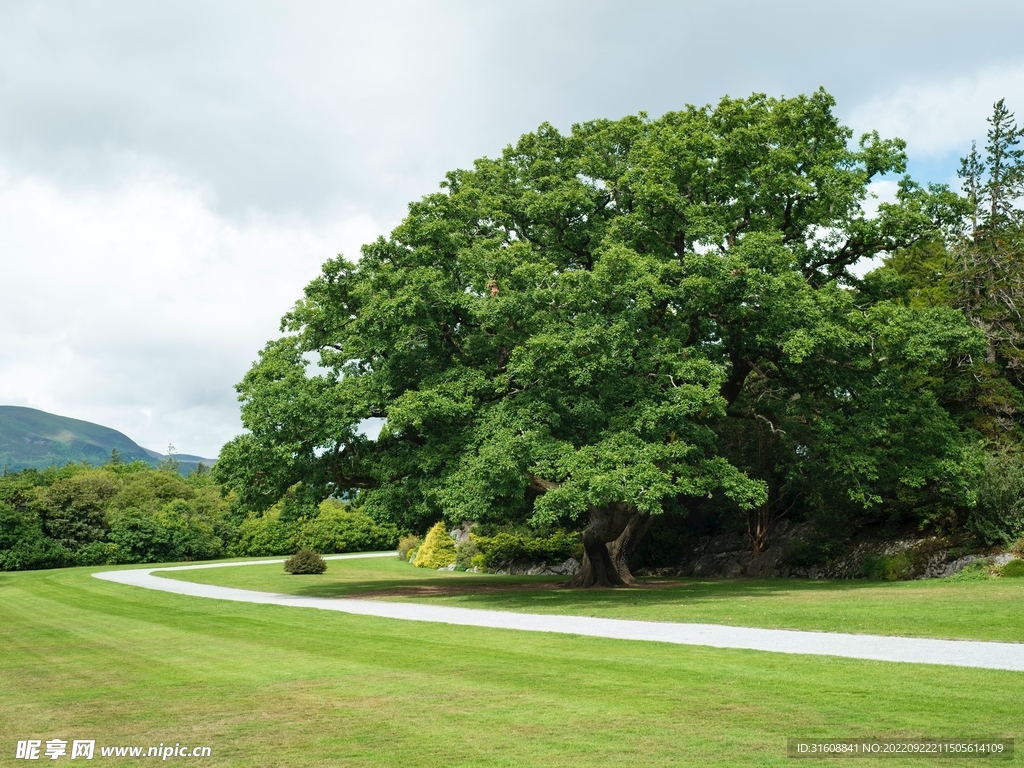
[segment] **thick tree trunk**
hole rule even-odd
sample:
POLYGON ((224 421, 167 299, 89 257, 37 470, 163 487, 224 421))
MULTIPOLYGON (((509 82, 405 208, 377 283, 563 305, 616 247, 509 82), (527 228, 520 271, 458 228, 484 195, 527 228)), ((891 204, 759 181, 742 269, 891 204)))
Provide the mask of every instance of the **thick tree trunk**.
POLYGON ((623 582, 627 584, 635 584, 636 582, 630 571, 628 562, 629 558, 646 535, 651 522, 651 516, 647 513, 636 513, 630 520, 618 538, 607 546, 611 560, 623 582))
POLYGON ((583 533, 584 556, 581 569, 568 585, 572 587, 602 586, 607 587, 634 585, 636 581, 629 570, 628 557, 645 535, 650 522, 649 514, 639 512, 630 505, 617 504, 606 507, 591 510, 591 523, 583 533))

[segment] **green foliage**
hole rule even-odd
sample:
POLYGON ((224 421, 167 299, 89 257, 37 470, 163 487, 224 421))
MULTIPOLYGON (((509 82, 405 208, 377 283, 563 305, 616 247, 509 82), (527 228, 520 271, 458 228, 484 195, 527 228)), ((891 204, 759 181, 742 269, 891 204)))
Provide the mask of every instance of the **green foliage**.
POLYGON ((325 572, 327 568, 327 562, 317 553, 307 548, 301 548, 293 555, 286 560, 284 564, 284 570, 289 573, 294 575, 307 574, 321 574, 325 572))
MULTIPOLYGON (((571 528, 612 508, 631 515, 691 514, 760 537, 784 514, 845 532, 858 517, 870 515, 894 530, 907 523, 1002 542, 1018 534, 1018 513, 1004 504, 978 435, 1013 431, 1024 395, 1011 380, 1024 366, 1024 331, 1011 308, 1022 306, 1021 214, 1012 202, 1022 189, 1019 132, 1002 104, 992 118, 986 157, 966 163, 967 200, 941 185, 920 186, 904 176, 893 201, 865 214, 870 182, 882 175, 905 173, 904 142, 869 133, 858 140, 834 117, 832 96, 820 91, 788 100, 756 95, 649 117, 643 115, 577 124, 565 135, 546 123, 499 155, 446 175, 441 191, 419 200, 389 236, 364 246, 361 260, 329 260, 281 325, 286 335, 269 343, 238 387, 246 433, 227 445, 214 473, 253 512, 276 508, 298 486, 317 500, 356 491, 368 516, 414 531, 439 518, 503 525, 529 524, 571 528), (851 269, 863 259, 886 255, 886 267, 859 279, 851 269), (366 418, 385 419, 380 436, 372 441, 359 428, 366 418)), ((503 538, 492 549, 527 557, 525 543, 503 538)), ((829 554, 821 547, 792 555, 808 562, 829 554)), ((904 566, 886 562, 875 566, 884 579, 904 566)))
POLYGON ((1024 191, 1024 153, 1019 146, 1022 133, 1002 99, 993 105, 986 145, 982 153, 974 143, 959 170, 964 196, 959 202, 960 215, 945 226, 942 240, 935 239, 925 248, 904 249, 887 258, 887 266, 898 272, 907 285, 907 300, 911 303, 952 306, 960 310, 984 338, 985 352, 961 360, 949 370, 940 389, 957 418, 996 444, 1019 444, 1024 410, 1024 326, 1020 309, 1024 302, 1024 217, 1020 204, 1024 191))
POLYGON ((444 522, 440 521, 430 528, 413 561, 414 566, 435 569, 448 566, 454 564, 456 560, 456 553, 455 544, 445 527, 444 522))
POLYGON ((147 563, 172 561, 170 542, 169 532, 150 515, 135 509, 130 509, 116 516, 111 523, 110 538, 117 546, 121 563, 147 563))
POLYGON ((93 541, 75 550, 73 554, 75 565, 82 566, 113 565, 120 562, 119 549, 115 542, 93 541))
POLYGON ((556 531, 548 536, 529 536, 521 533, 501 532, 489 537, 473 535, 473 540, 488 567, 496 567, 517 561, 541 561, 551 563, 563 561, 570 557, 582 558, 581 534, 577 532, 556 531))
POLYGON ((964 523, 965 529, 987 544, 1010 544, 1024 534, 1024 457, 1021 453, 998 450, 984 456, 984 469, 978 480, 977 503, 967 514, 964 523))
POLYGON ((297 545, 310 548, 323 553, 336 553, 393 549, 400 538, 398 529, 390 523, 378 523, 367 515, 336 500, 329 499, 321 503, 318 516, 302 521, 294 534, 294 540, 297 545))
POLYGON ((13 570, 81 565, 206 559, 223 556, 226 542, 235 539, 232 502, 201 474, 196 480, 186 480, 177 475, 153 469, 144 463, 116 461, 98 469, 78 464, 12 473, 0 477, 0 569, 13 570))
MULTIPOLYGON (((783 556, 786 563, 792 565, 805 568, 822 565, 841 551, 845 546, 845 541, 828 535, 825 531, 819 529, 813 531, 807 536, 793 540, 786 549, 783 556)), ((870 578, 876 578, 865 573, 870 578)))
POLYGON ((0 570, 20 570, 61 567, 72 564, 73 557, 71 552, 55 541, 45 536, 38 515, 33 511, 25 509, 19 510, 8 502, 0 501, 0 570))
POLYGON ((118 490, 117 477, 105 471, 80 472, 70 477, 59 479, 39 495, 37 505, 46 535, 71 550, 104 538, 107 528, 105 509, 118 490))
POLYGON ((188 500, 179 499, 168 502, 154 518, 168 533, 171 555, 169 559, 180 560, 196 560, 213 559, 223 555, 223 542, 216 536, 213 525, 207 520, 199 509, 188 500))
POLYGON ((907 579, 911 577, 913 565, 913 557, 905 551, 894 555, 871 555, 865 557, 862 567, 862 573, 866 578, 879 580, 894 581, 907 579))
MULTIPOLYGON (((358 265, 340 258, 330 261, 283 323, 290 335, 270 343, 239 387, 248 434, 228 445, 218 465, 218 476, 254 508, 273 504, 294 482, 321 483, 324 495, 361 487, 369 514, 413 528, 432 518, 556 523, 615 503, 658 515, 682 499, 720 495, 742 511, 769 503, 767 482, 722 455, 715 430, 750 379, 781 385, 788 395, 818 391, 836 400, 837 387, 815 375, 829 372, 837 351, 870 388, 883 366, 871 355, 871 341, 898 310, 879 311, 865 323, 863 304, 841 286, 857 284, 847 269, 858 260, 917 241, 946 214, 948 191, 902 183, 897 203, 880 205, 878 217, 866 218, 862 206, 870 178, 905 169, 902 142, 866 134, 855 148, 833 114, 831 97, 822 91, 793 99, 723 99, 716 107, 689 107, 652 121, 643 116, 578 125, 566 136, 546 124, 500 156, 447 175, 443 192, 419 200, 389 238, 367 245, 358 265), (365 417, 387 418, 379 439, 370 442, 358 429, 365 417), (322 373, 306 375, 308 354, 318 355, 322 373)), ((880 496, 870 472, 882 464, 872 454, 866 472, 850 466, 843 479, 859 481, 850 493, 862 503, 880 496)), ((896 325, 912 334, 949 327, 948 318, 906 316, 896 325)), ((912 376, 896 371, 885 384, 914 403, 912 376)), ((838 438, 861 426, 837 415, 821 431, 838 438)), ((928 346, 943 360, 958 328, 928 346)), ((924 457, 949 464, 948 441, 924 457)), ((912 336, 893 340, 893 347, 921 347, 912 336)), ((869 426, 903 411, 902 402, 869 426)), ((867 402, 887 403, 880 391, 867 402)))
POLYGON ((195 488, 176 473, 161 471, 137 471, 122 476, 122 484, 118 492, 112 499, 110 505, 111 510, 120 510, 137 509, 153 514, 172 500, 194 498, 195 488))
POLYGON ((13 570, 69 566, 207 559, 223 556, 226 544, 237 538, 230 497, 221 497, 220 488, 201 478, 194 482, 139 462, 119 463, 93 468, 81 464, 41 471, 31 470, 0 476, 0 569, 13 570))
POLYGON ((401 560, 408 561, 410 558, 410 553, 417 549, 422 542, 422 538, 414 535, 408 535, 400 538, 398 543, 397 550, 398 556, 401 560))
POLYGON ((477 540, 475 536, 472 535, 456 545, 456 557, 455 564, 456 566, 455 571, 465 571, 480 565, 486 565, 486 561, 479 549, 477 540))
MULTIPOLYGON (((320 511, 318 507, 318 500, 310 487, 304 483, 297 483, 288 489, 274 507, 279 510, 278 514, 282 522, 289 523, 308 520, 317 517, 320 511)), ((325 552, 329 550, 312 547, 318 551, 325 552)))
POLYGON ((989 567, 980 562, 974 562, 949 577, 946 577, 945 581, 958 582, 988 581, 993 578, 989 571, 989 567))
POLYGON ((1008 578, 1024 578, 1024 559, 1014 559, 1004 565, 1000 571, 1001 576, 1008 578))
POLYGON ((261 557, 293 553, 295 549, 291 528, 271 514, 249 518, 242 522, 238 529, 238 538, 228 549, 229 556, 242 556, 261 557))

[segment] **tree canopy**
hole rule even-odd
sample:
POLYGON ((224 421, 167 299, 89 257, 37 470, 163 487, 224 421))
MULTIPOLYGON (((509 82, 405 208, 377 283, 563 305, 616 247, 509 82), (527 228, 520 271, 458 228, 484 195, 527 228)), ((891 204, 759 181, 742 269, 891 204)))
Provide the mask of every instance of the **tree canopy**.
POLYGON ((360 261, 328 260, 238 388, 246 433, 225 446, 215 472, 251 508, 268 508, 299 482, 317 499, 359 491, 367 513, 421 531, 437 520, 579 521, 586 525, 580 585, 629 583, 628 556, 653 516, 697 503, 722 505, 748 517, 755 552, 760 531, 796 502, 837 496, 867 508, 884 497, 941 508, 970 502, 971 440, 944 408, 928 383, 985 348, 983 336, 953 307, 910 305, 898 281, 881 272, 862 280, 849 271, 857 262, 911 247, 926 248, 965 214, 963 201, 943 186, 924 188, 902 177, 896 201, 865 212, 872 180, 905 171, 904 142, 870 133, 858 139, 834 117, 832 97, 822 91, 785 100, 759 95, 664 114, 582 123, 565 135, 546 123, 495 158, 447 174, 440 190, 410 205, 408 217, 389 235, 363 247, 360 261), (367 419, 383 420, 375 439, 364 432, 367 419))

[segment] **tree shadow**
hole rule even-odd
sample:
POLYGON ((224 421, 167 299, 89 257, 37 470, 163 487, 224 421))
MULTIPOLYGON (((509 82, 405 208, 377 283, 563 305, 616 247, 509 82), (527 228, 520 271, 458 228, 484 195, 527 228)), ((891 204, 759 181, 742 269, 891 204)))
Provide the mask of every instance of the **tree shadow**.
POLYGON ((433 575, 429 577, 418 579, 358 579, 309 584, 288 593, 302 596, 367 599, 475 594, 492 594, 502 592, 522 592, 558 589, 568 583, 568 577, 553 576, 517 577, 480 575, 466 576, 451 574, 457 577, 450 580, 433 575))
POLYGON ((633 587, 568 589, 569 578, 560 576, 515 576, 451 574, 452 579, 433 573, 417 579, 359 579, 306 585, 290 592, 301 596, 364 599, 426 598, 455 596, 491 600, 502 595, 517 598, 517 602, 534 594, 561 604, 628 603, 642 599, 646 606, 684 601, 693 604, 720 601, 724 599, 768 598, 790 593, 851 593, 881 589, 906 590, 908 585, 916 582, 899 582, 856 580, 746 579, 669 578, 648 579, 633 587))

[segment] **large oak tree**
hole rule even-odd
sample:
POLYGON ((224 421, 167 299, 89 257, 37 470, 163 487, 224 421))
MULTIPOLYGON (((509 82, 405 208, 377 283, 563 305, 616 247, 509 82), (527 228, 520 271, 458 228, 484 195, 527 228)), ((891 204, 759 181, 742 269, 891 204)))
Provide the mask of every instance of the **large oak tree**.
MULTIPOLYGON (((879 175, 905 171, 904 144, 868 133, 856 143, 832 113, 832 97, 822 91, 788 100, 755 95, 649 118, 643 115, 576 125, 568 136, 545 124, 499 156, 448 174, 440 191, 410 205, 408 216, 388 237, 364 246, 361 260, 331 259, 282 323, 286 335, 268 344, 239 387, 246 434, 226 445, 216 471, 250 506, 266 508, 299 480, 323 495, 363 488, 367 511, 413 527, 438 519, 583 521, 585 557, 576 585, 631 583, 627 558, 652 517, 680 499, 715 497, 741 510, 771 510, 776 489, 723 446, 730 417, 777 427, 784 415, 792 424, 828 424, 823 432, 842 453, 842 425, 864 429, 863 403, 881 402, 891 411, 915 396, 909 380, 972 339, 956 313, 922 318, 872 295, 848 270, 854 263, 928 238, 953 201, 947 192, 901 182, 898 200, 865 214, 869 183, 879 175), (910 351, 882 377, 885 345, 910 351), (360 431, 371 417, 384 420, 376 440, 360 431), (894 387, 903 399, 877 396, 878 387, 894 387)), ((810 450, 800 441, 787 448, 798 459, 810 450)), ((946 425, 933 409, 937 433, 946 425)))

